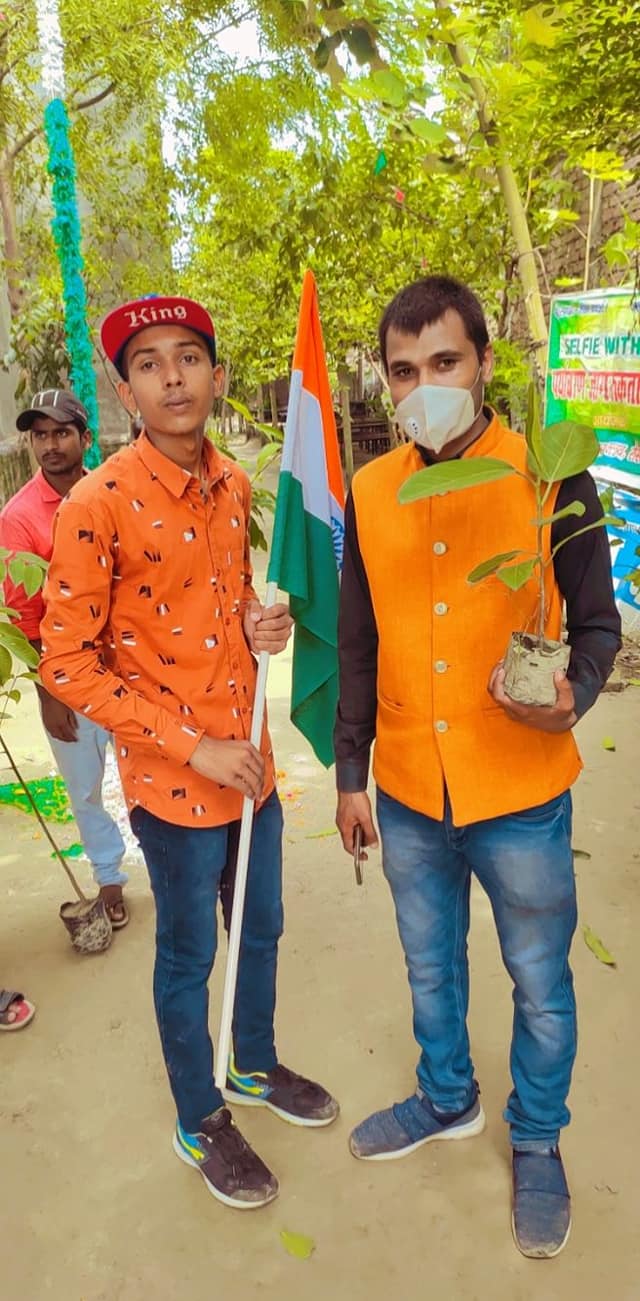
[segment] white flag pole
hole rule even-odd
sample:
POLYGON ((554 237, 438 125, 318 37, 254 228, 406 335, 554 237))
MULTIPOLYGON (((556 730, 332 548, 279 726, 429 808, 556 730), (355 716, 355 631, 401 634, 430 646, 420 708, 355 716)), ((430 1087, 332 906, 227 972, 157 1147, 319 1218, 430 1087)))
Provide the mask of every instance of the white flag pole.
MULTIPOLYGON (((237 979, 238 964, 255 803, 251 798, 245 797, 243 803, 234 889, 220 1027, 215 1069, 215 1083, 220 1089, 226 1084, 228 1065, 230 1056, 232 1025, 237 979)), ((264 718, 267 680, 270 657, 269 652, 262 652, 259 657, 250 739, 253 745, 260 749, 264 718)), ((264 609, 275 605, 277 593, 277 584, 273 582, 267 585, 264 609)))

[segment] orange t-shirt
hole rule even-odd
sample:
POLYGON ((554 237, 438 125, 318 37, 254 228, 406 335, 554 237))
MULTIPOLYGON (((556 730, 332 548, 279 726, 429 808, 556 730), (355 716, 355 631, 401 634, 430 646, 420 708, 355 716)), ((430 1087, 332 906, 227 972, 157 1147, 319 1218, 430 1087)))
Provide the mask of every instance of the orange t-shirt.
MULTIPOLYGON (((45 590, 46 613, 41 626, 43 653, 40 671, 44 686, 74 709, 113 732, 127 807, 140 805, 164 820, 184 826, 218 826, 241 816, 242 794, 199 776, 187 763, 202 735, 235 740, 249 737, 257 667, 243 634, 242 618, 247 602, 254 597, 249 546, 250 486, 246 474, 205 439, 203 450, 203 477, 209 488, 203 495, 199 481, 158 451, 144 434, 78 483, 61 503, 54 526, 54 548, 45 590)), ((266 760, 265 798, 273 790, 274 772, 270 741, 265 725, 262 747, 266 760)))

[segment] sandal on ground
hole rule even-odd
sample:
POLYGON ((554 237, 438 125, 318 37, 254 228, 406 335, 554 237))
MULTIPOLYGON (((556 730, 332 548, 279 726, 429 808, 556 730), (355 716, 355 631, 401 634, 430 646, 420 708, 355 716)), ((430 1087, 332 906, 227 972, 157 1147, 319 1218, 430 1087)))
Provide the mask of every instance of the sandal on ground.
POLYGON ((14 1031, 23 1029, 30 1023, 35 1014, 35 1006, 25 998, 21 992, 1 989, 0 994, 0 1031, 14 1031))
POLYGON ((120 886, 101 886, 100 895, 105 905, 106 911, 114 931, 126 927, 129 922, 129 913, 120 886))

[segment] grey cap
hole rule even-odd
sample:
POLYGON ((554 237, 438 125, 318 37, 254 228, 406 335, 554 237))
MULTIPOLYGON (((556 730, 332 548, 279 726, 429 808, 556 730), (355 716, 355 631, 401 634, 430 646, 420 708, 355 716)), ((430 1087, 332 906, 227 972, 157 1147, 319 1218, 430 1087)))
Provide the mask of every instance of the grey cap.
POLYGON ((18 430, 23 431, 30 430, 35 419, 40 416, 50 417, 60 424, 72 423, 81 426, 84 431, 88 426, 88 414, 85 407, 71 390, 53 389, 48 389, 35 394, 30 407, 19 415, 16 422, 18 430))

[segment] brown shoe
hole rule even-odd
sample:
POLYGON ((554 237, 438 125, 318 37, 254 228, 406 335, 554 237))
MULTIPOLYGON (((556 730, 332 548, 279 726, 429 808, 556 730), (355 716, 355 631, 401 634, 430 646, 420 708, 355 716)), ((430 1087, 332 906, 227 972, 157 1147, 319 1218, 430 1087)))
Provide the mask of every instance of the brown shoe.
POLYGON ((249 1145, 235 1125, 228 1109, 222 1107, 205 1119, 196 1135, 186 1133, 178 1122, 173 1140, 174 1150, 181 1160, 199 1170, 210 1192, 222 1203, 240 1209, 253 1209, 269 1204, 279 1193, 278 1181, 249 1145))

